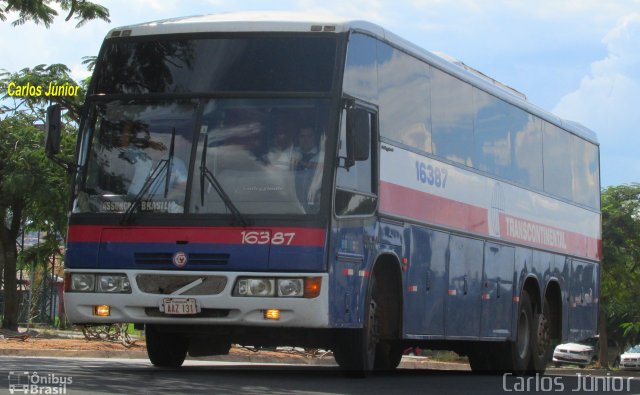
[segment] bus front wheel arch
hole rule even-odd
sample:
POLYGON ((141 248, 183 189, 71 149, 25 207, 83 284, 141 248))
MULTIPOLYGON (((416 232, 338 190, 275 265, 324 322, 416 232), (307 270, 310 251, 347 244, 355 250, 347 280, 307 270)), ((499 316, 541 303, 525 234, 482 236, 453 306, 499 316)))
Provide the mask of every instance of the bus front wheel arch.
POLYGON ((402 355, 401 331, 402 327, 402 309, 401 278, 397 263, 394 267, 393 260, 380 258, 370 273, 363 312, 363 328, 346 330, 338 335, 335 344, 334 357, 342 369, 361 375, 365 375, 374 370, 379 371, 393 370, 399 365, 402 355))

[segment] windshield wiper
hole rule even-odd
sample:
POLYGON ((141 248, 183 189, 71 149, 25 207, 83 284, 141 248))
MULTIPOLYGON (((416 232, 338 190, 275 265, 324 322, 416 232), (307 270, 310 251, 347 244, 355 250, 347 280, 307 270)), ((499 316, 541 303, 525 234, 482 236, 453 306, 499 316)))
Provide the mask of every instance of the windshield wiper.
POLYGON ((240 212, 226 193, 212 172, 208 168, 206 165, 207 152, 208 146, 208 134, 205 134, 200 166, 200 179, 201 205, 204 205, 204 197, 205 177, 214 188, 223 201, 226 206, 231 212, 238 223, 245 227, 249 226, 248 222, 240 212))
POLYGON ((124 213, 120 223, 124 225, 129 223, 133 214, 150 188, 153 184, 168 166, 170 160, 166 159, 161 159, 156 165, 138 193, 135 197, 134 200, 125 213, 124 213))
POLYGON ((164 193, 164 198, 167 198, 171 174, 171 169, 173 161, 175 140, 175 128, 173 128, 172 133, 168 159, 163 159, 159 161, 153 169, 140 190, 134 199, 134 200, 123 215, 123 217, 120 222, 124 225, 130 223, 132 216, 151 187, 163 172, 166 171, 166 175, 164 193))
POLYGON ((171 177, 173 161, 175 146, 175 126, 172 131, 170 146, 169 151, 168 168, 166 174, 164 193, 164 198, 166 199, 168 195, 169 188, 171 177))

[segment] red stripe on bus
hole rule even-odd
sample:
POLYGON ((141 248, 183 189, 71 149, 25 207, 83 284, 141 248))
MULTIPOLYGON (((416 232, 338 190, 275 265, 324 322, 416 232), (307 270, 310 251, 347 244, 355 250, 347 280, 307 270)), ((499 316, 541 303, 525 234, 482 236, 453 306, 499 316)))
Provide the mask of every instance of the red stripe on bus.
POLYGON ((380 181, 380 211, 400 216, 451 227, 475 233, 488 235, 488 211, 484 208, 475 206, 404 187, 393 183, 380 181))
MULTIPOLYGON (((380 211, 386 213, 466 231, 484 236, 489 236, 488 221, 488 209, 456 201, 387 182, 380 181, 380 211)), ((602 259, 602 241, 596 238, 526 220, 513 216, 500 213, 499 217, 501 238, 521 244, 538 247, 593 259, 602 259)))
POLYGON ((298 228, 292 227, 258 228, 223 227, 218 228, 198 227, 118 227, 94 225, 70 225, 68 229, 68 242, 111 242, 134 243, 174 243, 178 241, 193 243, 249 244, 262 244, 319 247, 323 247, 325 243, 325 230, 321 228, 298 228))

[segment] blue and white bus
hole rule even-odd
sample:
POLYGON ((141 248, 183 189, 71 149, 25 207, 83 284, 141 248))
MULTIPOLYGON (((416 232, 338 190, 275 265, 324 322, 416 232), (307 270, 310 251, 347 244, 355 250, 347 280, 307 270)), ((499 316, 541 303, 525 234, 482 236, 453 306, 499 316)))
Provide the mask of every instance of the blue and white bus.
POLYGON ((456 61, 426 51, 368 22, 294 14, 242 13, 176 18, 110 30, 100 51, 81 122, 66 254, 65 305, 69 320, 80 325, 131 322, 145 327, 148 355, 154 366, 180 366, 186 357, 228 353, 231 344, 262 346, 284 345, 331 349, 340 367, 360 372, 396 368, 406 347, 453 350, 469 357, 472 369, 521 372, 544 371, 554 344, 593 336, 597 323, 601 234, 598 142, 594 132, 534 106, 521 94, 456 61))

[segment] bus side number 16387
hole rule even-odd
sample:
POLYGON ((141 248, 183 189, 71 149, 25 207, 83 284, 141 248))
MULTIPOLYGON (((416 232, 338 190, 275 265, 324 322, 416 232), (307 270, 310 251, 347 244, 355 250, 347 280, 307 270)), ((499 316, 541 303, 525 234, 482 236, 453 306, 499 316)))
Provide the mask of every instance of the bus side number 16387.
POLYGON ((418 161, 415 162, 416 168, 416 174, 417 180, 421 183, 426 184, 440 188, 445 188, 447 179, 447 169, 435 166, 418 161))

